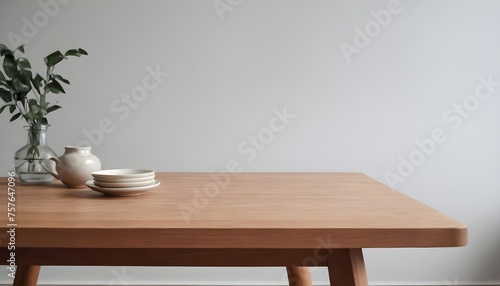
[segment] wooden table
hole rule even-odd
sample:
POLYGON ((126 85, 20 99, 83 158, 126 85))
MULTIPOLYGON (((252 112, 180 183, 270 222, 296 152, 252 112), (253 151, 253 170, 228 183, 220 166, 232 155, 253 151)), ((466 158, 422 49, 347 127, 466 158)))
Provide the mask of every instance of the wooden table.
MULTIPOLYGON (((158 173, 157 178, 162 185, 138 197, 106 197, 89 189, 67 189, 60 183, 38 186, 16 184, 16 262, 18 266, 15 285, 36 285, 40 265, 164 266, 288 266, 290 285, 310 285, 307 269, 298 266, 328 266, 331 285, 342 286, 350 285, 367 286, 367 280, 363 257, 362 248, 429 247, 457 247, 467 244, 467 226, 362 174, 352 173, 243 173, 239 174, 215 173, 158 173)), ((7 222, 7 179, 2 177, 0 198, 2 222, 7 222)), ((0 256, 4 264, 10 255, 6 241, 2 238, 0 256)), ((5 234, 9 227, 2 223, 0 233, 5 234)))

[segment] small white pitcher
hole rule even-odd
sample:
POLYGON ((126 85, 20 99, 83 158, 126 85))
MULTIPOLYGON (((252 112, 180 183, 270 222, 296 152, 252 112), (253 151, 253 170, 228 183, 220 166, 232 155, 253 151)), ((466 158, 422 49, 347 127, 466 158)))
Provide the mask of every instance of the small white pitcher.
POLYGON ((92 180, 92 172, 101 170, 101 163, 98 157, 97 157, 91 153, 91 147, 84 147, 66 146, 64 154, 58 158, 53 156, 48 158, 56 163, 56 173, 46 169, 47 172, 64 183, 68 188, 83 188, 88 180, 92 180))

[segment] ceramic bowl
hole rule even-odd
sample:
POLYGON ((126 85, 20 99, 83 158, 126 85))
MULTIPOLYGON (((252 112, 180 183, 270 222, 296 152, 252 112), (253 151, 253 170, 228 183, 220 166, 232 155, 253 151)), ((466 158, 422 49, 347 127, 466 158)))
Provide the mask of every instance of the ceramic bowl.
POLYGON ((141 181, 131 182, 107 182, 94 180, 94 184, 99 187, 106 188, 125 188, 142 187, 150 185, 156 182, 155 181, 154 179, 150 179, 152 180, 141 181))
POLYGON ((136 179, 144 181, 144 178, 148 178, 155 175, 155 172, 151 170, 131 169, 111 169, 98 171, 92 173, 94 180, 102 181, 113 182, 117 180, 124 180, 136 179))
POLYGON ((155 175, 150 176, 135 178, 117 178, 113 177, 99 178, 95 178, 94 176, 94 181, 102 182, 107 183, 123 183, 140 182, 151 181, 155 179, 155 175))

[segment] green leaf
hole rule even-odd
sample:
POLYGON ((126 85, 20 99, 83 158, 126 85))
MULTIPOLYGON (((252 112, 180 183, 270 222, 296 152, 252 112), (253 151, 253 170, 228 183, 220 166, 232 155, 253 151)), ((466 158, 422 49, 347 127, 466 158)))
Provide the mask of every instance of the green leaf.
POLYGON ((49 113, 61 108, 62 108, 61 106, 57 105, 53 105, 51 106, 47 109, 47 113, 49 113))
POLYGON ((37 114, 37 116, 40 112, 41 114, 41 110, 39 105, 34 105, 30 106, 31 109, 30 110, 33 114, 37 114))
POLYGON ((4 89, 0 89, 0 96, 3 101, 7 103, 11 102, 12 100, 12 94, 11 92, 4 89))
POLYGON ((31 119, 35 119, 35 117, 33 111, 30 109, 26 114, 27 117, 31 119))
POLYGON ((6 84, 9 89, 14 90, 15 90, 15 87, 13 83, 12 84, 12 80, 8 80, 7 82, 6 80, 6 84))
POLYGON ((22 103, 23 107, 25 106, 25 103, 27 92, 18 92, 14 95, 16 95, 16 100, 22 103))
POLYGON ((4 89, 11 90, 11 89, 7 81, 0 81, 0 87, 3 87, 4 89))
POLYGON ((20 79, 16 78, 15 77, 12 81, 16 90, 18 91, 29 92, 31 90, 31 86, 28 84, 24 84, 20 79))
POLYGON ((16 77, 19 73, 17 69, 17 64, 13 56, 11 55, 6 55, 4 59, 3 66, 6 75, 12 78, 16 77))
POLYGON ((7 103, 5 106, 4 104, 1 108, 0 106, 0 115, 2 113, 7 106, 9 106, 7 103))
POLYGON ((88 54, 84 49, 78 48, 80 49, 71 49, 67 51, 64 55, 67 56, 74 56, 79 57, 83 55, 88 55, 88 54))
POLYGON ((17 108, 17 106, 13 104, 11 106, 10 104, 9 111, 12 115, 17 108))
POLYGON ((3 73, 3 72, 0 71, 0 81, 5 81, 6 79, 3 73))
POLYGON ((22 74, 27 77, 30 78, 32 77, 31 69, 31 65, 29 61, 25 58, 19 58, 17 61, 17 63, 20 68, 22 74))
POLYGON ((48 125, 48 121, 47 118, 43 117, 40 121, 41 121, 41 124, 48 125))
POLYGON ((58 94, 59 93, 65 93, 65 92, 62 86, 54 79, 53 80, 49 82, 49 83, 45 85, 45 90, 47 90, 54 93, 58 94))
POLYGON ((63 82, 64 82, 64 83, 69 85, 71 83, 66 79, 64 78, 60 75, 54 75, 55 78, 63 82))
POLYGON ((50 104, 49 102, 45 102, 43 103, 42 103, 40 107, 41 107, 42 111, 45 111, 46 112, 50 104))
POLYGON ((31 99, 28 101, 28 105, 30 108, 34 108, 32 107, 39 104, 38 103, 36 99, 31 99))
POLYGON ((15 49, 14 49, 13 53, 14 52, 18 50, 22 52, 23 53, 25 53, 24 46, 25 45, 22 45, 20 46, 15 49))
POLYGON ((12 51, 5 45, 4 44, 0 44, 0 56, 8 55, 12 55, 12 51))
POLYGON ((10 122, 11 122, 19 118, 22 114, 20 112, 11 117, 10 122))
POLYGON ((33 119, 37 121, 41 120, 43 118, 43 114, 40 111, 40 109, 38 105, 34 106, 33 107, 33 108, 29 110, 27 114, 26 115, 28 118, 33 119))
POLYGON ((65 58, 60 51, 56 51, 44 58, 45 64, 46 62, 47 67, 51 67, 55 65, 61 61, 65 58))
POLYGON ((71 49, 65 52, 67 53, 63 54, 66 56, 75 56, 79 57, 80 55, 79 51, 76 49, 71 49))
POLYGON ((3 87, 5 89, 11 90, 10 86, 7 81, 2 82, 1 80, 0 83, 0 87, 3 87))
POLYGON ((38 93, 41 94, 40 89, 43 85, 43 83, 44 79, 38 74, 31 80, 33 86, 34 86, 38 93))

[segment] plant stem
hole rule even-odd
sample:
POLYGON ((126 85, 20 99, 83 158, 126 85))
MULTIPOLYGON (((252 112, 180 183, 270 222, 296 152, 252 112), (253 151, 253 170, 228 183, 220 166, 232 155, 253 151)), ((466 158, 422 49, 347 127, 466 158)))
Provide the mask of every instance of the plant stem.
MULTIPOLYGON (((44 86, 44 90, 42 95, 41 93, 40 100, 40 106, 42 106, 45 102, 47 91, 44 86)), ((52 68, 48 67, 47 68, 45 83, 46 85, 49 82, 50 76, 51 71, 49 70, 52 68)))

